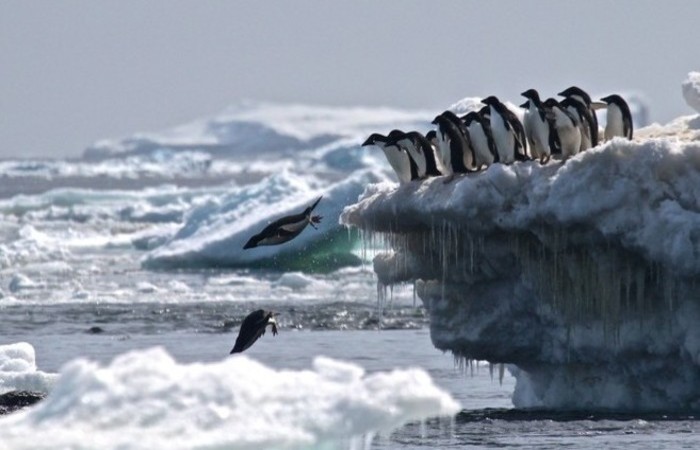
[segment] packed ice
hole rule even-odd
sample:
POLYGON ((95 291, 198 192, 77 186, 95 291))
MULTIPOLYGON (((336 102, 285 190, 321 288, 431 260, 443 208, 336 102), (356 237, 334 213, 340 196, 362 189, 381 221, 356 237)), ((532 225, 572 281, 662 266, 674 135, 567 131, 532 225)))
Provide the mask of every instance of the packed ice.
MULTIPOLYGON (((404 423, 429 417, 455 414, 460 407, 449 395, 437 387, 422 369, 408 369, 368 374, 356 365, 321 357, 316 358, 308 370, 274 370, 244 356, 231 357, 215 363, 180 364, 160 347, 122 354, 105 366, 83 359, 75 360, 64 366, 47 398, 31 408, 0 418, 0 431, 3 449, 99 448, 104 449, 203 448, 250 449, 350 448, 364 444, 364 436, 394 428, 404 423)), ((8 370, 33 371, 33 360, 23 362, 15 357, 8 370)), ((27 343, 13 346, 26 356, 33 350, 27 343)), ((6 363, 0 358, 0 377, 4 376, 6 363)), ((3 351, 0 355, 12 354, 12 348, 3 351)))

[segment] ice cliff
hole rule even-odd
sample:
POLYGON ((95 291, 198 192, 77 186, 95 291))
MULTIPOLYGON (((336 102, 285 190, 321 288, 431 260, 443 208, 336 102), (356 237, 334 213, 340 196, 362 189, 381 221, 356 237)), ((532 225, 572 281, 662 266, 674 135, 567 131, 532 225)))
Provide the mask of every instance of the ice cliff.
MULTIPOLYGON (((700 410, 700 186, 700 116, 681 117, 667 126, 655 125, 639 130, 634 141, 615 139, 567 161, 540 165, 534 162, 492 166, 482 172, 467 175, 446 184, 441 177, 402 185, 386 183, 369 186, 356 204, 345 207, 340 222, 361 229, 369 245, 385 244, 387 251, 376 256, 373 264, 381 285, 415 281, 416 290, 430 314, 433 345, 461 357, 507 364, 518 380, 513 398, 514 406, 571 409, 658 410, 700 410)), ((691 75, 682 88, 690 106, 699 106, 698 77, 691 75)))

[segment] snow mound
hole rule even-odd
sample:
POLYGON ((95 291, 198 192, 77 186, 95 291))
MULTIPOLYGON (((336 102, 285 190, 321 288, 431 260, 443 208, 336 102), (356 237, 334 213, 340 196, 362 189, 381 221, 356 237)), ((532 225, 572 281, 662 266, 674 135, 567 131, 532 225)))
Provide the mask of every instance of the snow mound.
POLYGON ((27 391, 45 393, 50 390, 56 379, 57 375, 43 372, 37 370, 34 348, 30 344, 22 342, 8 345, 0 345, 0 394, 4 394, 12 391, 27 391))
POLYGON ((123 354, 104 367, 87 360, 77 360, 64 366, 53 390, 46 399, 34 407, 0 419, 0 431, 5 449, 91 448, 112 449, 194 448, 265 449, 331 448, 354 439, 359 443, 363 435, 383 430, 390 430, 408 421, 457 413, 458 405, 449 395, 436 387, 424 370, 413 369, 367 374, 359 366, 323 358, 315 358, 312 369, 303 371, 274 370, 244 356, 234 357, 211 364, 179 364, 161 348, 123 354))

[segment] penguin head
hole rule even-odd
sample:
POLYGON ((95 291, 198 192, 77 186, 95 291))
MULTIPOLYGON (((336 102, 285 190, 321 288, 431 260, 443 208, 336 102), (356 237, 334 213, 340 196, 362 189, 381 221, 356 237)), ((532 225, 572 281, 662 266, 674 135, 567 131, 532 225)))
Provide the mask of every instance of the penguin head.
POLYGON ((490 117, 490 108, 487 104, 487 106, 485 106, 478 111, 478 114, 483 118, 488 120, 490 117))
POLYGON ((521 95, 530 100, 537 101, 539 101, 539 93, 534 89, 529 89, 521 93, 521 95))
POLYGON ((432 141, 432 140, 437 138, 437 132, 434 130, 430 130, 425 136, 425 137, 428 141, 432 141))
POLYGON ((588 93, 576 86, 572 86, 556 95, 567 97, 574 97, 578 96, 584 101, 587 106, 591 104, 591 98, 588 93))
POLYGON ((490 105, 489 106, 498 104, 500 103, 499 99, 495 96, 491 95, 491 96, 485 98, 480 101, 486 105, 490 105))
POLYGON ((261 232, 251 237, 248 241, 243 247, 243 249, 248 249, 257 247, 259 243, 264 237, 261 232))
POLYGON ((396 129, 394 129, 388 134, 387 139, 387 145, 396 145, 394 144, 403 137, 407 134, 400 130, 396 129), (393 142, 393 144, 388 143, 393 142))
POLYGON ((479 113, 475 111, 471 111, 465 115, 461 118, 464 122, 466 126, 469 126, 472 122, 476 121, 478 122, 480 118, 480 117, 479 113))
POLYGON ((600 99, 600 101, 604 102, 607 104, 620 104, 624 102, 624 100, 618 95, 614 94, 606 96, 600 99))
POLYGON ((363 146, 374 145, 378 142, 386 142, 386 137, 378 133, 373 133, 366 139, 362 145, 363 146))

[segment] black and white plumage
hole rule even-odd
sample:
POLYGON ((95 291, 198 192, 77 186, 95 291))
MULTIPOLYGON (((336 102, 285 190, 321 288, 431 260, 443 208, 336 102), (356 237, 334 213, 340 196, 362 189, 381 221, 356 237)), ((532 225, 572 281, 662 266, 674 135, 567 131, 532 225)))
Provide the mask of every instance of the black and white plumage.
POLYGON ((543 103, 554 123, 561 148, 561 157, 565 160, 572 156, 576 155, 580 151, 581 143, 581 132, 577 118, 568 111, 554 98, 549 98, 543 103))
POLYGON ((419 132, 415 131, 411 131, 404 134, 405 135, 396 141, 400 148, 408 153, 410 158, 415 162, 417 169, 417 177, 420 179, 431 176, 440 176, 442 173, 439 168, 434 148, 429 140, 419 132))
POLYGON ((464 133, 448 118, 443 113, 435 117, 432 123, 438 126, 437 133, 438 146, 444 172, 447 175, 451 175, 468 172, 473 160, 470 146, 464 133))
POLYGON ((631 112, 627 103, 621 96, 614 94, 600 99, 607 104, 607 120, 604 135, 606 141, 616 136, 626 137, 627 139, 631 140, 633 136, 633 126, 631 112))
POLYGON ((387 137, 378 133, 371 134, 361 146, 373 145, 381 149, 390 165, 396 174, 400 183, 404 183, 411 180, 411 164, 410 159, 407 153, 401 150, 395 142, 397 137, 404 133, 399 130, 392 130, 387 137), (389 141, 393 141, 393 144, 389 144, 389 141))
POLYGON ((271 223, 267 226, 259 233, 250 238, 243 248, 248 249, 260 246, 271 245, 278 245, 284 243, 293 239, 297 236, 309 225, 316 229, 315 224, 319 224, 323 217, 311 214, 322 198, 320 196, 315 202, 301 213, 283 217, 271 223))
POLYGON ((230 352, 230 354, 243 352, 255 343, 265 333, 267 326, 271 326, 273 336, 278 334, 277 325, 273 312, 260 309, 251 313, 245 317, 242 323, 234 346, 230 352))
POLYGON ((500 161, 487 119, 483 118, 477 111, 471 111, 461 118, 469 133, 472 147, 474 152, 475 166, 478 169, 484 166, 489 166, 495 162, 500 161))
POLYGON ((490 124, 493 137, 499 156, 500 163, 510 164, 517 160, 519 161, 528 160, 526 142, 525 132, 521 122, 515 114, 495 96, 490 96, 482 100, 482 103, 490 107, 490 124))
POLYGON ((523 121, 526 136, 532 157, 539 160, 541 164, 547 163, 553 153, 557 153, 558 147, 558 136, 556 132, 556 127, 553 127, 553 119, 547 115, 547 109, 540 99, 539 94, 535 89, 530 89, 520 94, 528 99, 521 107, 526 108, 523 121))
POLYGON ((585 150, 591 147, 597 146, 599 142, 598 126, 599 126, 595 109, 590 96, 588 93, 576 86, 572 86, 557 94, 564 97, 569 101, 564 104, 564 108, 574 115, 584 123, 584 132, 587 127, 589 133, 582 135, 581 150, 585 150), (570 101, 575 101, 584 106, 586 109, 579 109, 572 105, 570 101))

